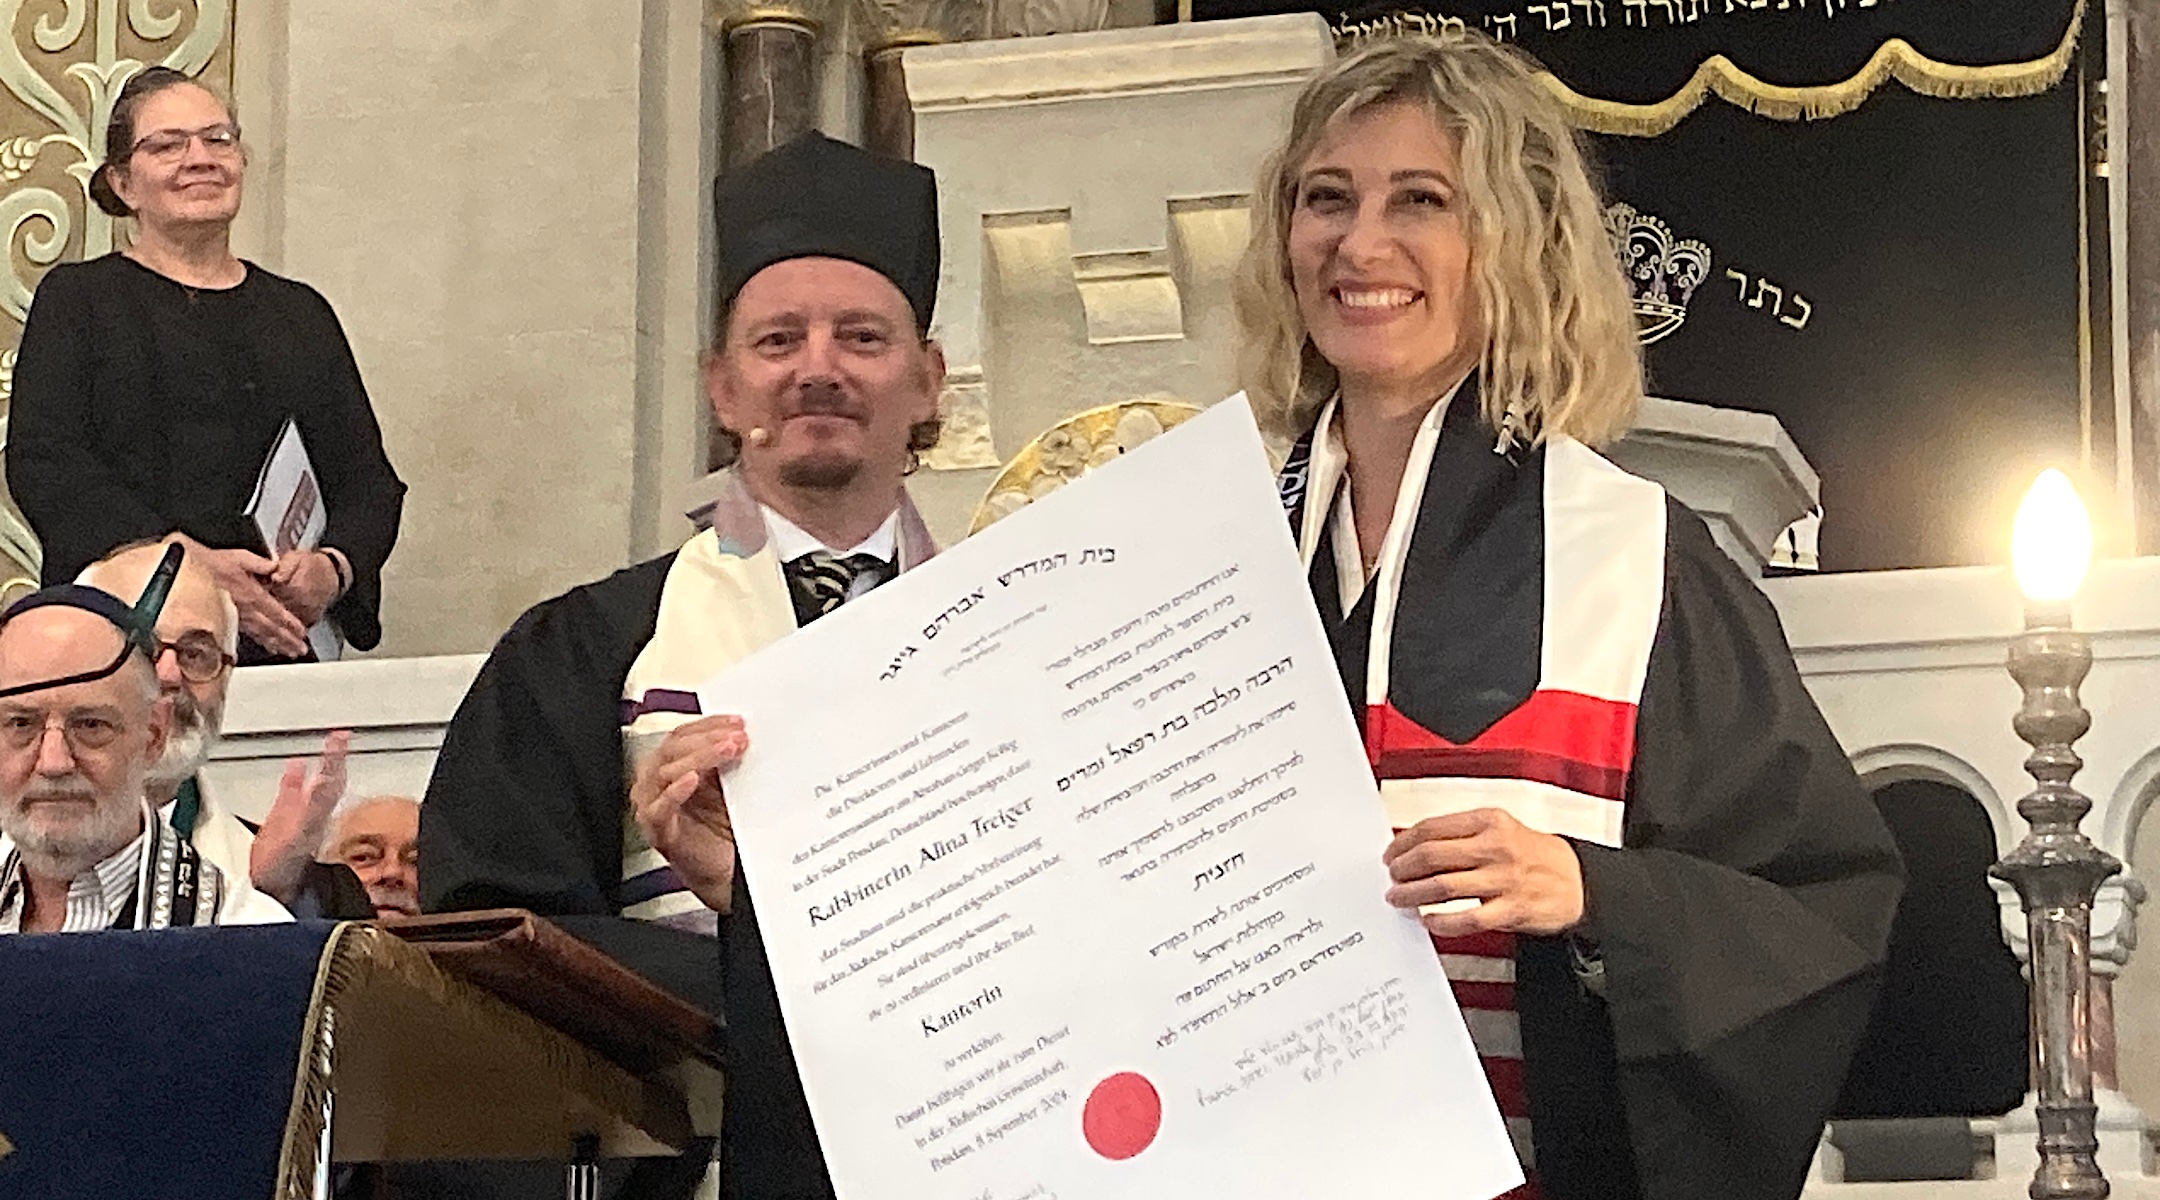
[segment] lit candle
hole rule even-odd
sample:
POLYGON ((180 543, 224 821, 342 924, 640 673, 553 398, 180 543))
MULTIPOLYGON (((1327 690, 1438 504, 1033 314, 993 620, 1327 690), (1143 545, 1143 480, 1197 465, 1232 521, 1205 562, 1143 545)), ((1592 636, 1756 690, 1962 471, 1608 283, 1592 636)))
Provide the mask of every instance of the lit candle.
POLYGON ((2082 583, 2090 563, 2092 538, 2088 515, 2069 479, 2059 470, 2050 467, 2038 476, 2017 509, 2012 532, 2012 561, 2018 583, 2028 602, 2028 623, 2069 625, 2069 604, 2082 583))

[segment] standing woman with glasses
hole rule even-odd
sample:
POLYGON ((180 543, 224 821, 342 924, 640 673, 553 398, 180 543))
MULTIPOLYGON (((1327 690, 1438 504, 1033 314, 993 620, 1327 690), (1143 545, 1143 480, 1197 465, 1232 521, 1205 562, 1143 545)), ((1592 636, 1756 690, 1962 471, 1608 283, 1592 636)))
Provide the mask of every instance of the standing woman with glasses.
POLYGON ((313 289, 233 256, 229 241, 247 163, 238 126, 227 104, 205 86, 170 68, 150 67, 129 80, 116 99, 106 133, 106 158, 90 179, 90 196, 107 214, 135 219, 127 248, 89 262, 56 266, 42 280, 26 322, 15 372, 5 460, 8 488, 43 545, 42 582, 63 583, 117 546, 178 534, 239 607, 242 664, 308 658, 307 628, 327 616, 348 643, 366 650, 380 641, 380 572, 397 536, 404 488, 383 451, 380 432, 347 340, 329 304, 313 289), (263 463, 287 418, 296 422, 318 477, 328 524, 319 549, 270 558, 261 554, 245 510, 263 463))

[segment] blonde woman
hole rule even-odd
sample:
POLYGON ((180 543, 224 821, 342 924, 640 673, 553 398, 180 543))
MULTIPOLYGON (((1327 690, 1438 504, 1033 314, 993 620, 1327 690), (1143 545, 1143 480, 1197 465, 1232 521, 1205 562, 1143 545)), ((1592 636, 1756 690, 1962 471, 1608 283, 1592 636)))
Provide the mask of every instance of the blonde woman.
POLYGON ((1773 610, 1691 513, 1593 451, 1626 428, 1643 389, 1630 302, 1575 135, 1524 57, 1475 36, 1385 41, 1322 72, 1297 100, 1286 140, 1264 167, 1238 295, 1248 399, 1294 448, 1282 478, 1284 497, 1397 836, 1386 850, 1393 905, 1423 912, 1527 1169, 1526 1197, 1794 1197, 1869 1012, 1902 875, 1893 842, 1800 681, 1773 610))

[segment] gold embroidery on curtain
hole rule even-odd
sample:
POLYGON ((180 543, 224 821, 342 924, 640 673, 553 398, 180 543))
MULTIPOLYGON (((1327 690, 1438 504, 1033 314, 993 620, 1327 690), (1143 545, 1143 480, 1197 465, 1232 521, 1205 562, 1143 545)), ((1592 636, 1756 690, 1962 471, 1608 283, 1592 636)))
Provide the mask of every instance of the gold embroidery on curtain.
MULTIPOLYGON (((1583 129, 1599 133, 1643 137, 1656 136, 1671 129, 1713 95, 1753 113, 1778 120, 1823 119, 1851 111, 1891 78, 1920 94, 1948 100, 2029 96, 2048 90, 2060 80, 2072 62, 2088 1, 2080 0, 2054 51, 2034 61, 1982 66, 1943 63, 1927 57, 1902 38, 1885 41, 1854 76, 1835 83, 1796 87, 1765 83, 1720 54, 1706 59, 1680 89, 1654 104, 1633 104, 1584 96, 1550 73, 1541 77, 1583 129)), ((1400 14, 1337 28, 1338 39, 1347 46, 1375 38, 1436 34, 1443 37, 1464 27, 1462 20, 1417 14, 1400 14)))

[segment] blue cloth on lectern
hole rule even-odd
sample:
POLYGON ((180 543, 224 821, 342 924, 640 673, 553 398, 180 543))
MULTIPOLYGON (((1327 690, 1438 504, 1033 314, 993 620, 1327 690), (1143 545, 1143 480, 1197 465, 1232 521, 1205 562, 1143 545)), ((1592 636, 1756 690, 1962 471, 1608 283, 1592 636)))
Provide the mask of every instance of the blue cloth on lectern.
POLYGON ((333 922, 0 937, 0 1130, 14 1150, 0 1160, 0 1197, 51 1200, 271 1200, 317 969, 333 922))

